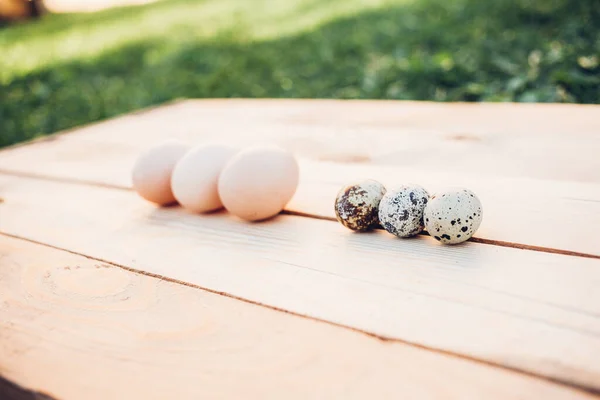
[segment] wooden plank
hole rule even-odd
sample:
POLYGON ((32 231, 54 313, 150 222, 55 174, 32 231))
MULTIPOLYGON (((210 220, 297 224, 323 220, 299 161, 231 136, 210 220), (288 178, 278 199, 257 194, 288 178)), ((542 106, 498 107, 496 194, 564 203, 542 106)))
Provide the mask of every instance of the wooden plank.
POLYGON ((600 225, 600 159, 594 150, 600 147, 600 119, 591 118, 599 107, 543 105, 535 106, 382 102, 301 101, 189 101, 135 114, 77 130, 76 134, 58 136, 51 140, 0 152, 0 171, 103 184, 130 187, 130 173, 134 160, 143 148, 169 137, 195 142, 219 140, 242 146, 257 141, 266 140, 278 143, 304 157, 301 167, 302 183, 298 194, 288 209, 302 214, 333 217, 332 200, 341 185, 364 177, 380 179, 391 186, 409 181, 422 184, 432 192, 446 186, 465 186, 475 191, 483 201, 485 218, 476 238, 491 242, 504 242, 523 246, 600 256, 600 236, 593 227, 600 225), (391 165, 374 154, 398 151, 391 165), (324 159, 368 161, 357 164, 325 162, 315 163, 315 159, 324 159), (447 139, 460 134, 476 135, 478 139, 447 139), (368 150, 366 155, 348 150, 348 145, 368 150), (426 147, 436 156, 424 156, 426 147), (529 116, 527 125, 521 124, 525 116, 529 116))
POLYGON ((77 170, 85 159, 84 168, 97 179, 126 184, 128 177, 116 172, 120 165, 130 165, 122 156, 134 156, 145 147, 168 137, 191 141, 216 140, 239 144, 269 141, 293 150, 301 157, 329 161, 355 161, 407 167, 437 173, 442 171, 459 175, 472 173, 474 169, 488 176, 523 177, 596 183, 600 181, 600 159, 596 156, 600 143, 600 106, 589 105, 541 104, 439 103, 390 101, 290 100, 191 100, 141 112, 74 130, 78 134, 57 137, 57 141, 70 143, 59 147, 45 142, 46 151, 31 148, 25 153, 3 152, 0 167, 79 178, 77 170), (35 164, 28 163, 32 159, 37 159, 35 164))
POLYGON ((290 212, 335 220, 333 202, 339 189, 348 183, 365 179, 376 179, 390 187, 406 182, 418 183, 428 189, 432 194, 450 186, 471 188, 480 198, 484 209, 484 219, 475 237, 486 243, 512 245, 516 247, 532 248, 544 251, 556 251, 600 258, 600 234, 595 227, 600 225, 600 184, 559 181, 545 181, 527 178, 502 178, 490 179, 484 176, 466 175, 455 177, 442 172, 435 174, 398 167, 314 162, 307 161, 302 163, 301 183, 296 194, 286 209, 290 212))
MULTIPOLYGON (((600 184, 559 181, 547 181, 525 178, 489 178, 474 174, 454 177, 444 173, 432 174, 422 171, 398 167, 390 167, 362 164, 347 164, 318 162, 303 160, 301 164, 301 181, 297 193, 285 210, 297 214, 335 220, 333 205, 336 194, 343 185, 363 179, 377 179, 389 187, 408 182, 415 182, 425 186, 432 194, 449 186, 467 187, 478 194, 484 206, 484 217, 481 227, 474 237, 485 243, 498 243, 519 247, 586 256, 600 257, 600 234, 593 228, 600 225, 600 184)), ((74 169, 80 177, 74 182, 101 182, 89 177, 83 164, 81 168, 74 169)), ((118 174, 123 177, 130 176, 124 167, 118 174)), ((47 177, 54 175, 41 175, 47 177)))
POLYGON ((283 215, 266 223, 248 224, 222 213, 203 216, 191 215, 176 207, 164 209, 155 208, 127 191, 5 176, 0 176, 0 232, 27 238, 150 273, 156 274, 293 312, 355 328, 387 338, 397 339, 472 357, 571 384, 600 390, 600 292, 596 289, 600 276, 600 260, 589 259, 470 243, 457 247, 438 246, 429 236, 400 241, 383 232, 355 235, 334 222, 283 215))
POLYGON ((62 399, 89 399, 126 398, 130 399, 187 398, 282 398, 301 399, 321 397, 334 398, 499 398, 585 399, 593 396, 543 380, 398 343, 385 342, 345 329, 272 310, 203 291, 135 273, 83 257, 0 235, 0 299, 2 343, 0 347, 0 371, 15 382, 62 399))

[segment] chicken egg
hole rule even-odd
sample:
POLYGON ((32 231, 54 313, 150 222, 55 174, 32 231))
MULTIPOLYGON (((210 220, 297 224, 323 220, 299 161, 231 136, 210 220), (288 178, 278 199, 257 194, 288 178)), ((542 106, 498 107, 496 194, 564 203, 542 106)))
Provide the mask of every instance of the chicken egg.
POLYGON ((174 168, 171 179, 171 186, 174 197, 183 207, 192 212, 199 213, 214 211, 223 207, 218 192, 218 181, 220 173, 227 162, 236 152, 235 148, 219 144, 205 144, 193 148, 180 159, 174 168))
POLYGON ((147 150, 140 155, 133 166, 132 173, 132 182, 134 190, 143 198, 151 202, 161 205, 167 205, 176 201, 171 188, 171 178, 174 167, 181 157, 186 153, 189 148, 186 144, 178 141, 171 140, 158 145, 147 150))
POLYGON ((299 168, 295 157, 289 152, 278 147, 270 146, 254 146, 241 151, 231 158, 220 174, 218 185, 218 189, 221 200, 227 210, 238 217, 250 221, 264 220, 280 213, 295 193, 299 179, 299 168))

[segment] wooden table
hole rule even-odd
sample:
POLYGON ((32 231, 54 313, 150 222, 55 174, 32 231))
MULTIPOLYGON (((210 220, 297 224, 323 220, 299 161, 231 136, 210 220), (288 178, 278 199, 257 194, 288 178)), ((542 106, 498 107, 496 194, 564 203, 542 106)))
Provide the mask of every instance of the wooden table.
POLYGON ((449 104, 409 102, 214 100, 176 102, 0 151, 0 360, 1 390, 34 399, 34 391, 59 399, 229 398, 233 399, 478 398, 568 399, 591 398, 600 395, 600 107, 577 105, 449 104), (130 188, 130 167, 140 151, 167 138, 177 138, 194 143, 216 140, 241 146, 263 141, 274 142, 295 152, 301 163, 301 183, 296 195, 282 216, 263 223, 245 223, 226 214, 192 215, 177 207, 158 208, 142 200, 130 188), (445 186, 465 186, 477 192, 483 202, 485 218, 475 238, 460 246, 442 246, 426 235, 402 241, 382 231, 356 235, 334 221, 332 202, 339 186, 363 178, 375 178, 389 185, 416 182, 433 192, 445 186))

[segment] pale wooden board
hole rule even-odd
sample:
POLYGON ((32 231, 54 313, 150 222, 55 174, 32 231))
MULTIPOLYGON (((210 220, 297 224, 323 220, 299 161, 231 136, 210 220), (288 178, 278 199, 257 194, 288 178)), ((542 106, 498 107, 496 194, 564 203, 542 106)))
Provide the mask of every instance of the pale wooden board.
POLYGON ((401 241, 385 233, 353 234, 334 222, 284 215, 264 223, 248 224, 222 213, 205 216, 190 215, 178 208, 157 209, 128 191, 5 176, 0 176, 0 231, 74 251, 121 265, 187 282, 257 302, 381 335, 476 358, 596 390, 600 389, 600 291, 600 260, 529 251, 472 243, 457 247, 440 246, 429 236, 401 241))
POLYGON ((192 288, 127 271, 107 264, 21 240, 0 236, 0 374, 27 388, 41 391, 61 399, 167 399, 216 398, 274 399, 341 398, 347 399, 386 398, 432 399, 497 398, 585 399, 593 396, 543 380, 398 343, 385 342, 345 329, 272 310, 192 288))
POLYGON ((594 228, 600 225, 600 158, 596 155, 600 144, 600 119, 595 117, 600 107, 557 105, 460 104, 397 102, 296 101, 183 101, 182 102, 79 129, 73 134, 57 136, 49 140, 0 152, 0 171, 130 187, 130 173, 134 160, 143 149, 167 138, 179 138, 194 144, 216 140, 241 146, 262 141, 276 142, 303 157, 301 166, 302 184, 288 210, 306 214, 333 217, 333 200, 341 185, 363 178, 377 178, 391 186, 411 182, 421 184, 432 192, 447 186, 463 186, 472 189, 481 197, 484 207, 484 222, 476 237, 481 239, 600 256, 600 233, 594 228), (314 162, 321 159, 370 161, 356 164, 324 162, 314 162), (398 152, 398 157, 385 161, 376 155, 385 152, 398 152), (435 156, 426 157, 426 148, 435 156), (380 165, 391 161, 394 165, 380 165))
POLYGON ((75 130, 78 134, 57 139, 70 144, 50 145, 22 153, 4 152, 0 157, 0 167, 79 178, 78 169, 84 168, 91 179, 128 184, 128 177, 120 173, 130 165, 129 157, 135 157, 141 149, 170 137, 194 142, 200 140, 217 140, 241 145, 262 141, 275 142, 294 151, 302 158, 342 161, 358 161, 409 167, 434 173, 443 172, 461 176, 475 171, 490 176, 507 176, 600 183, 600 158, 596 156, 600 145, 600 107, 594 105, 433 103, 426 102, 307 100, 229 100, 190 100, 134 114, 75 130))
POLYGON ((296 194, 285 210, 297 213, 335 219, 333 203, 338 191, 345 185, 365 179, 377 179, 389 188, 405 183, 416 183, 425 187, 431 194, 449 187, 466 187, 474 191, 482 201, 484 219, 475 237, 490 243, 502 242, 513 245, 580 253, 600 258, 600 200, 600 184, 558 181, 545 181, 528 178, 502 178, 488 179, 482 176, 466 175, 454 177, 444 173, 435 174, 399 167, 313 162, 302 162, 301 183, 296 194))

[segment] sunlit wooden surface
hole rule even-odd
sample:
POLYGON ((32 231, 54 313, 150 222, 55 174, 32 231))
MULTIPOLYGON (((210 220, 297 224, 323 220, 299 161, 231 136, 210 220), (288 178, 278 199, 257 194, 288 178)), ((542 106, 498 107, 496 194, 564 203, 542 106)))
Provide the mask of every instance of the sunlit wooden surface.
POLYGON ((126 116, 0 151, 0 371, 0 375, 24 388, 66 398, 152 398, 284 398, 578 398, 600 393, 600 233, 600 118, 600 107, 571 105, 443 104, 413 102, 209 100, 180 102, 126 116), (129 172, 137 153, 169 137, 196 143, 218 140, 242 146, 263 141, 274 142, 295 152, 301 163, 301 185, 285 214, 264 223, 246 224, 224 213, 194 216, 177 207, 159 209, 141 199, 130 188, 129 172), (473 241, 454 247, 442 246, 425 235, 403 241, 380 231, 355 235, 333 221, 333 199, 340 186, 356 179, 378 178, 390 186, 413 181, 433 191, 446 186, 469 186, 483 199, 485 221, 473 241), (79 370, 85 379, 72 379, 79 370))

